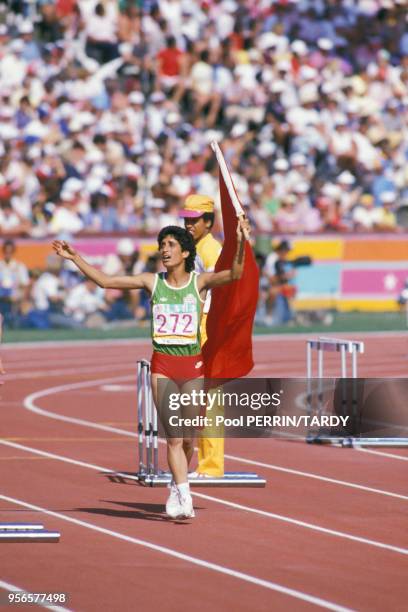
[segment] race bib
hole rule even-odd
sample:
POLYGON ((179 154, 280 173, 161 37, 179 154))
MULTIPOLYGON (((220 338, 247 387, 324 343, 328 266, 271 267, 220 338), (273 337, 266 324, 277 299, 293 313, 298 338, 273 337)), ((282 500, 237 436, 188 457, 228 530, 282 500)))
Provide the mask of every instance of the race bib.
POLYGON ((182 304, 155 304, 153 307, 153 339, 157 344, 176 345, 184 345, 195 344, 197 341, 198 319, 197 309, 195 303, 186 303, 182 304))

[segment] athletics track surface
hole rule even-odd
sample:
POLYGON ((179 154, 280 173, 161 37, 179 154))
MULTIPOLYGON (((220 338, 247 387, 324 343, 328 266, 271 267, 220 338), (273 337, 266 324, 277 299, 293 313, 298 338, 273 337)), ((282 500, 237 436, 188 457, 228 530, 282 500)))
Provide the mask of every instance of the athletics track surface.
MULTIPOLYGON (((149 610, 177 611, 312 610, 406 610, 408 537, 406 526, 408 452, 404 449, 361 451, 278 440, 226 440, 226 470, 255 471, 268 479, 266 489, 193 489, 197 518, 184 522, 169 522, 162 513, 167 492, 160 488, 143 488, 128 481, 114 482, 104 473, 108 470, 133 472, 136 468, 135 361, 151 354, 146 341, 110 342, 5 347, 3 358, 7 373, 1 392, 0 451, 0 521, 42 522, 49 529, 62 532, 59 544, 2 544, 0 554, 0 596, 12 585, 33 592, 66 592, 70 598, 65 608, 84 612, 149 610), (83 420, 81 424, 68 421, 73 418, 83 420)), ((305 376, 305 338, 280 336, 255 338, 256 377, 305 376)), ((366 343, 366 354, 360 358, 359 376, 407 376, 408 334, 359 335, 366 343)), ((328 374, 334 374, 336 356, 330 356, 328 374)), ((164 445, 160 444, 161 466, 165 466, 164 445)))

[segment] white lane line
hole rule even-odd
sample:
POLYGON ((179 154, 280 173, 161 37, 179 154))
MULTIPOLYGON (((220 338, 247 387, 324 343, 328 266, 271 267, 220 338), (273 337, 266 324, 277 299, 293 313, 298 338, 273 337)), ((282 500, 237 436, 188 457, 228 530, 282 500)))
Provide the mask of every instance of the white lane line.
POLYGON ((365 491, 404 500, 408 500, 408 496, 366 486, 319 475, 316 474, 283 467, 254 460, 247 459, 233 455, 225 454, 225 458, 250 465, 261 467, 273 470, 318 480, 365 491))
MULTIPOLYGON (((403 330, 397 331, 367 331, 358 333, 352 332, 342 332, 336 333, 336 337, 342 338, 346 339, 350 337, 354 340, 356 335, 357 335, 359 339, 382 338, 396 338, 399 340, 404 339, 408 339, 408 332, 403 330)), ((288 341, 292 341, 309 339, 318 335, 321 335, 321 332, 315 333, 308 332, 291 334, 291 333, 260 334, 252 337, 253 341, 258 342, 268 342, 273 341, 280 342, 283 340, 288 341)))
MULTIPOLYGON (((0 589, 3 589, 13 593, 28 594, 32 592, 2 580, 0 580, 0 589)), ((37 605, 56 612, 71 612, 67 608, 60 606, 55 606, 49 605, 44 602, 39 601, 34 604, 29 604, 31 605, 37 605)), ((4 603, 0 601, 0 605, 14 605, 8 601, 4 603)), ((28 604, 20 604, 23 605, 28 605, 28 604)))
POLYGON ((97 346, 122 346, 147 345, 151 350, 151 339, 150 338, 129 338, 105 340, 57 340, 53 341, 13 342, 7 342, 2 345, 2 349, 6 350, 35 349, 35 350, 59 347, 66 348, 72 348, 74 349, 78 347, 85 348, 94 348, 97 346))
MULTIPOLYGON (((28 410, 42 416, 82 426, 111 432, 129 437, 137 438, 137 433, 92 422, 83 419, 79 419, 44 410, 37 406, 35 402, 40 398, 57 393, 83 388, 129 380, 135 377, 129 376, 102 379, 77 383, 71 383, 38 391, 27 396, 24 400, 24 407, 28 410)), ((231 460, 243 463, 290 474, 322 481, 337 485, 404 500, 408 500, 408 496, 349 482, 318 475, 308 472, 296 470, 258 461, 247 459, 232 455, 226 454, 225 457, 231 460)), ((159 442, 165 444, 165 440, 159 440, 159 442)))
MULTIPOLYGON (((5 383, 12 380, 29 379, 53 376, 69 375, 78 374, 78 367, 74 368, 68 369, 57 369, 53 370, 49 369, 43 370, 31 370, 28 372, 13 373, 4 375, 2 379, 5 383)), ((119 370, 121 371, 133 368, 128 364, 123 363, 121 364, 106 364, 102 366, 94 366, 86 368, 80 367, 80 374, 86 374, 99 373, 109 371, 119 370)))
MULTIPOLYGON (((79 358, 63 358, 59 356, 57 362, 55 356, 48 359, 41 358, 35 359, 35 366, 44 368, 58 364, 61 369, 66 367, 71 368, 78 365, 90 366, 99 365, 118 364, 118 357, 120 357, 119 363, 125 363, 123 355, 123 352, 116 354, 114 361, 111 354, 104 356, 98 356, 92 357, 92 361, 89 357, 79 358)), ((13 373, 33 368, 33 361, 31 360, 24 361, 20 360, 11 360, 7 356, 7 369, 13 373)), ((129 359, 125 361, 128 367, 129 365, 129 359)), ((133 363, 129 366, 132 367, 133 363)))
MULTIPOLYGON (((231 502, 220 498, 199 493, 192 491, 192 495, 234 508, 238 510, 242 510, 308 529, 329 535, 353 541, 398 553, 404 555, 408 555, 408 549, 398 547, 374 540, 327 528, 317 525, 313 523, 309 523, 283 515, 281 515, 231 502)), ((0 440, 1 444, 50 458, 108 474, 113 474, 127 478, 129 477, 124 473, 116 472, 110 468, 99 466, 76 460, 44 451, 40 451, 36 449, 8 441, 0 440)))
POLYGON ((31 509, 65 521, 90 530, 130 543, 179 559, 188 563, 250 583, 315 605, 319 607, 337 612, 350 612, 350 609, 321 598, 313 596, 298 590, 289 588, 274 582, 262 579, 252 575, 242 572, 189 555, 167 547, 158 545, 148 541, 136 538, 111 530, 53 511, 37 506, 21 500, 2 495, 0 495, 0 498, 10 503, 31 509))
POLYGON ((330 535, 348 539, 353 541, 396 552, 404 555, 408 555, 408 549, 398 547, 362 537, 352 535, 347 533, 334 530, 288 517, 246 506, 204 494, 192 491, 192 495, 231 507, 236 509, 254 513, 302 527, 314 530, 330 535))
POLYGON ((45 451, 30 447, 6 440, 0 440, 0 444, 31 453, 44 457, 63 462, 77 466, 82 467, 96 471, 110 474, 111 473, 121 475, 123 475, 108 468, 94 464, 74 459, 64 456, 59 455, 45 451))
POLYGON ((408 461, 408 456, 396 455, 397 454, 388 453, 383 451, 379 451, 365 448, 358 446, 354 448, 360 452, 377 455, 383 457, 391 458, 399 460, 408 461))

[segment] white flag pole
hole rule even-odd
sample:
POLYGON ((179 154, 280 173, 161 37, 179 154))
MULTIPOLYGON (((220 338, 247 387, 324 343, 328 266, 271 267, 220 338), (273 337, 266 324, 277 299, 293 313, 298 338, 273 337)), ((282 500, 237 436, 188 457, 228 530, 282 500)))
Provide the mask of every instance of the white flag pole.
MULTIPOLYGON (((236 193, 234 185, 222 152, 217 142, 213 140, 210 145, 216 156, 220 171, 222 175, 237 216, 241 220, 245 218, 245 213, 243 209, 236 193)), ((247 240, 249 240, 249 235, 247 231, 248 230, 244 230, 244 235, 247 240)))

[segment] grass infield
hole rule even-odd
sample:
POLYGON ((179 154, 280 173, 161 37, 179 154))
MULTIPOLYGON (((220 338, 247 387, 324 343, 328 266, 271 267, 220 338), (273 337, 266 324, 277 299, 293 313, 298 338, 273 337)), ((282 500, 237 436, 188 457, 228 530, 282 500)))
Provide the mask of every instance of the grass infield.
MULTIPOLYGON (((315 324, 305 325, 290 325, 270 327, 255 326, 254 335, 271 334, 322 333, 329 334, 341 332, 348 332, 353 333, 375 331, 408 331, 406 316, 402 313, 373 313, 354 312, 350 313, 334 313, 332 325, 315 324)), ((3 343, 78 340, 98 340, 142 338, 150 338, 150 331, 148 327, 124 326, 119 325, 106 328, 74 330, 62 329, 43 330, 27 329, 5 329, 3 335, 3 343)))

